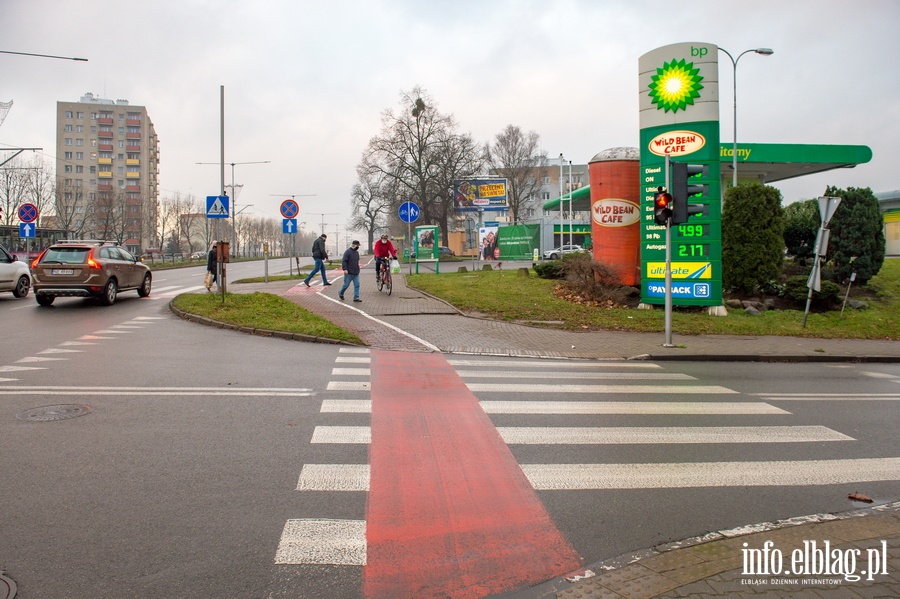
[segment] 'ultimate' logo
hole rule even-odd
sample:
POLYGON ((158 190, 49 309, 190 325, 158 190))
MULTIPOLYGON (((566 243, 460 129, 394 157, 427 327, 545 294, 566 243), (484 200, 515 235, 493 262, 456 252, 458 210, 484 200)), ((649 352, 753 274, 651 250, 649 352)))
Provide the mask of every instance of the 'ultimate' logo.
POLYGON ((699 68, 694 68, 693 62, 687 62, 683 59, 679 60, 674 59, 670 62, 665 62, 662 68, 658 68, 656 74, 651 77, 651 82, 649 86, 652 103, 657 104, 657 109, 664 109, 667 113, 670 109, 673 113, 680 109, 685 110, 688 105, 694 105, 694 99, 700 96, 699 90, 704 89, 700 82, 704 79, 699 74, 699 68))

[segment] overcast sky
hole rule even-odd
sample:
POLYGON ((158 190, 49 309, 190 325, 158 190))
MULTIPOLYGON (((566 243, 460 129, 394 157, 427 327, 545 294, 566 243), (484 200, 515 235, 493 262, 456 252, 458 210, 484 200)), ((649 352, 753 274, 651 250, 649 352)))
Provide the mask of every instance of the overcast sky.
MULTIPOLYGON (((76 101, 86 92, 147 107, 160 139, 160 194, 216 195, 219 184, 219 167, 195 164, 219 161, 219 90, 225 86, 225 162, 272 162, 235 166, 235 183, 244 185, 237 207, 254 204, 244 212, 281 219, 277 207, 288 195, 316 194, 297 198, 307 228, 342 229, 350 214, 350 191, 357 178, 354 170, 369 139, 379 132, 382 111, 397 107, 401 92, 420 85, 479 142, 490 142, 508 123, 539 133, 546 154, 584 164, 605 148, 638 145, 638 59, 644 53, 666 44, 695 41, 716 44, 735 54, 756 47, 774 48, 774 56, 744 55, 738 66, 738 142, 869 145, 875 155, 868 165, 778 183, 786 203, 821 195, 827 185, 870 187, 876 192, 900 189, 900 76, 900 1, 781 0, 668 2, 631 0, 324 0, 179 0, 127 1, 0 0, 0 50, 89 58, 89 63, 0 54, 0 101, 15 101, 0 131, 0 147, 42 147, 47 159, 55 158, 55 102, 76 101)), ((732 77, 730 61, 720 62, 721 141, 732 141, 732 77)))

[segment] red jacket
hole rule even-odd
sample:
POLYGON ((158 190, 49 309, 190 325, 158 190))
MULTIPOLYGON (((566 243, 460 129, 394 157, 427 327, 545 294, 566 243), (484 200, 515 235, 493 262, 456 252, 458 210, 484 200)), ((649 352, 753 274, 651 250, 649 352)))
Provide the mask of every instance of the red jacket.
POLYGON ((384 242, 380 239, 374 243, 373 251, 376 258, 396 257, 396 251, 390 240, 384 242))

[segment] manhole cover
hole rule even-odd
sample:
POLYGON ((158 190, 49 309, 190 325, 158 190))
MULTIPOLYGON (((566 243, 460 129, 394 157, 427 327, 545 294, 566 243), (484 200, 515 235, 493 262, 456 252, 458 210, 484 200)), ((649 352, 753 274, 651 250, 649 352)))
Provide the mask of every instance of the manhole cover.
POLYGON ((16 418, 22 420, 36 422, 45 422, 62 420, 74 418, 89 414, 91 410, 90 406, 79 404, 66 404, 58 405, 44 406, 30 409, 17 414, 16 418))

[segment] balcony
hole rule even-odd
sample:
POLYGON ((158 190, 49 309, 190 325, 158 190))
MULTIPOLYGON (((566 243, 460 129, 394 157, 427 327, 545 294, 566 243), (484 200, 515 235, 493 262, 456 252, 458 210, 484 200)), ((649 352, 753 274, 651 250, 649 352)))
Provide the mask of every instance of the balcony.
POLYGON ((112 191, 113 188, 111 184, 98 184, 98 187, 97 187, 99 191, 112 191))
POLYGON ((129 126, 140 126, 141 124, 141 120, 139 119, 126 119, 126 125, 129 126))
POLYGON ((139 133, 135 133, 130 132, 126 133, 126 138, 129 139, 141 139, 141 134, 139 133))
POLYGON ((101 178, 106 178, 111 179, 113 175, 114 174, 110 171, 99 171, 98 173, 98 177, 101 178))
POLYGON ((129 179, 139 179, 142 173, 138 172, 127 172, 126 174, 126 178, 129 179))
POLYGON ((126 191, 140 191, 141 189, 140 185, 126 185, 126 188, 125 186, 126 191))
POLYGON ((97 119, 98 124, 103 125, 113 125, 113 118, 108 118, 102 117, 97 119))
POLYGON ((112 163, 112 158, 98 158, 98 164, 109 165, 113 164, 112 163))
POLYGON ((111 144, 98 144, 98 147, 99 151, 112 151, 113 149, 113 145, 111 144))
POLYGON ((99 138, 113 138, 114 135, 112 131, 99 131, 98 134, 97 134, 99 138))
POLYGON ((140 152, 142 146, 138 145, 126 145, 126 151, 129 152, 140 152))
POLYGON ((140 160, 138 159, 126 159, 126 165, 138 165, 140 164, 140 160))

